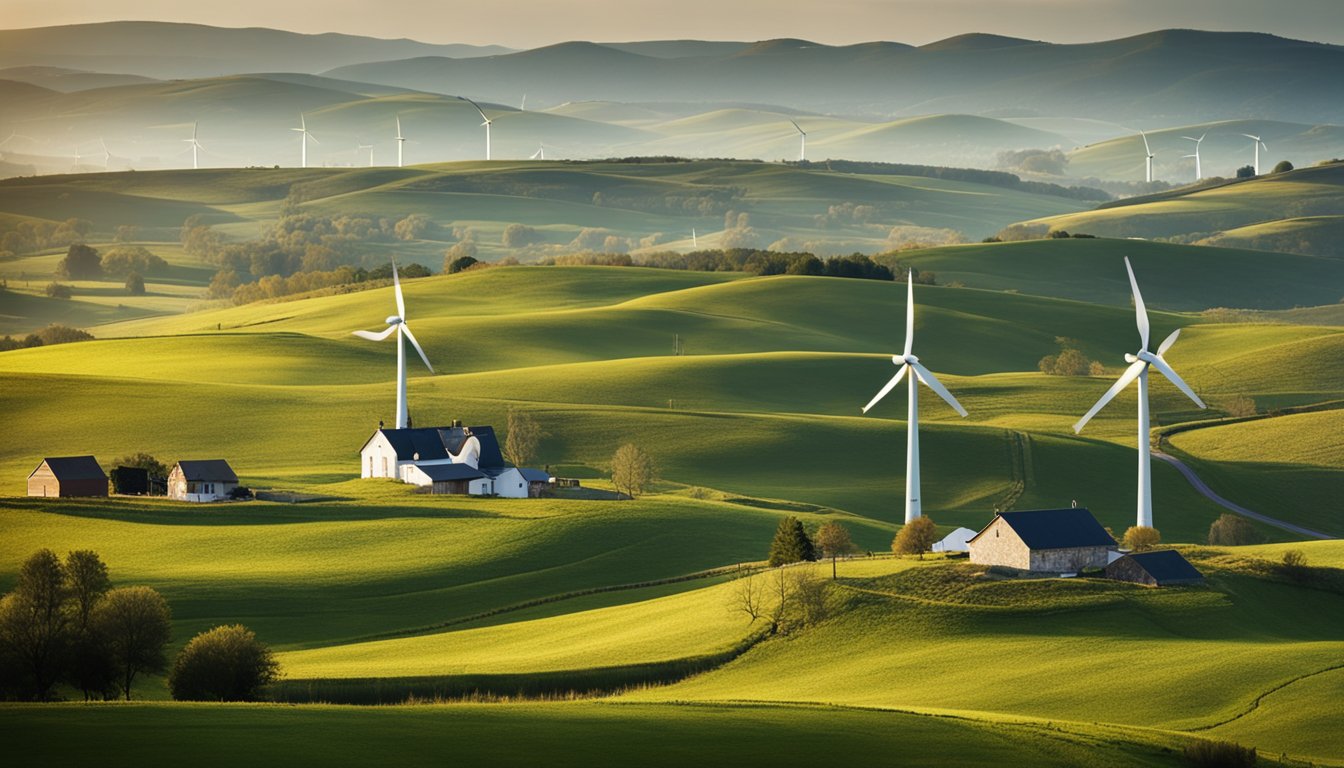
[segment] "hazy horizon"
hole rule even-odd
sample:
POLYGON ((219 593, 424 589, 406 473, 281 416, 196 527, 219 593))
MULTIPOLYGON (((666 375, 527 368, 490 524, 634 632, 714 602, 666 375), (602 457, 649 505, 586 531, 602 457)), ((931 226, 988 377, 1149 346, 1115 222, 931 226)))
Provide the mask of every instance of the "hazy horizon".
POLYGON ((358 0, 280 5, 244 0, 223 6, 190 7, 167 0, 109 0, 92 9, 82 0, 6 0, 9 29, 120 21, 162 21, 226 27, 266 27, 308 34, 336 33, 436 43, 459 43, 529 48, 576 40, 611 42, 676 39, 735 40, 798 38, 834 45, 884 40, 920 45, 962 34, 979 32, 1062 43, 1078 43, 1119 38, 1167 28, 1260 32, 1316 42, 1344 44, 1344 5, 1334 0, 1285 0, 1274 4, 1245 0, 842 0, 827 4, 741 0, 728 6, 709 0, 687 0, 678 4, 617 0, 497 0, 484 16, 465 3, 437 3, 430 0, 391 0, 375 5, 358 0))

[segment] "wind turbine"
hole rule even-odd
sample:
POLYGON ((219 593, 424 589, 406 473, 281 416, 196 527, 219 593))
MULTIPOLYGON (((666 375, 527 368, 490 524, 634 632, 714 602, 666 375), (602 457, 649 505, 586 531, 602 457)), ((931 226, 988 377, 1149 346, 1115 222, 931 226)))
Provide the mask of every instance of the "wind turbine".
POLYGON ((373 161, 374 145, 358 143, 356 149, 356 153, 366 149, 369 150, 369 158, 368 167, 373 167, 374 163, 373 161))
POLYGON ((693 248, 698 249, 698 242, 696 230, 693 226, 692 232, 693 248))
POLYGON ((102 165, 105 171, 108 170, 110 160, 112 156, 109 151, 103 137, 99 139, 101 151, 98 156, 102 157, 102 165))
POLYGON ((1145 134, 1141 129, 1140 132, 1145 146, 1146 160, 1146 181, 1150 183, 1153 181, 1153 161, 1155 156, 1151 149, 1145 134))
POLYGON ((1241 134, 1244 136, 1253 140, 1254 154, 1254 164, 1253 166, 1255 175, 1260 176, 1259 152, 1262 146, 1267 151, 1267 145, 1265 145, 1260 136, 1255 136, 1248 134, 1241 134))
POLYGON ((521 101, 519 111, 525 111, 526 93, 523 93, 521 101))
POLYGON ((1202 173, 1200 157, 1200 145, 1208 133, 1202 134, 1198 139, 1187 136, 1181 138, 1195 142, 1195 150, 1193 154, 1184 156, 1186 158, 1194 158, 1196 166, 1196 173, 1195 180, 1198 181, 1202 178, 1202 173))
POLYGON ((291 128, 292 131, 301 132, 301 168, 307 168, 306 152, 307 142, 310 138, 315 143, 321 144, 306 128, 306 121, 305 116, 301 112, 301 127, 297 128, 291 128))
POLYGON ((919 443, 918 438, 918 383, 922 382, 935 392, 963 417, 967 416, 967 412, 930 371, 919 362, 919 358, 912 354, 914 329, 913 273, 907 275, 906 335, 903 355, 893 355, 892 360, 899 370, 862 410, 865 414, 898 385, 902 378, 912 369, 909 380, 906 471, 905 522, 909 523, 921 516, 919 443))
POLYGON ((197 138, 198 122, 194 122, 192 136, 190 139, 184 139, 183 141, 188 142, 192 151, 193 163, 193 169, 199 169, 198 155, 198 151, 202 148, 197 138))
POLYGON ((479 113, 483 120, 482 126, 486 128, 486 149, 485 158, 488 162, 491 158, 491 149, 490 134, 492 121, 474 101, 462 96, 457 96, 458 99, 466 101, 474 107, 479 113))
POLYGON ((395 139, 397 143, 397 167, 403 167, 403 147, 406 140, 402 133, 399 115, 396 118, 396 124, 397 130, 395 139))
POLYGON ((1138 380, 1138 465, 1137 526, 1152 527, 1152 500, 1150 470, 1150 454, 1148 386, 1148 368, 1153 366, 1203 410, 1207 406, 1168 364, 1163 357, 1178 338, 1181 329, 1174 330, 1159 346, 1155 354, 1148 350, 1150 328, 1145 306, 1129 261, 1126 256, 1125 263, 1132 289, 1141 346, 1137 354, 1125 354, 1125 360, 1131 364, 1120 377, 1102 397, 1072 428, 1078 434, 1092 417, 1133 381, 1138 380))
POLYGON ((544 151, 544 144, 539 144, 539 149, 529 157, 529 159, 536 160, 545 160, 544 151))
POLYGON ((382 341, 395 332, 397 343, 397 384, 396 429, 408 428, 407 381, 404 338, 411 343, 432 374, 433 369, 426 355, 406 323, 404 298, 400 286, 397 269, 393 260, 394 294, 398 315, 389 316, 386 320, 388 326, 384 331, 377 333, 362 330, 354 331, 353 335, 372 341, 382 341))
POLYGON ((805 161, 806 139, 806 132, 794 121, 790 118, 790 122, 800 135, 800 162, 805 161))

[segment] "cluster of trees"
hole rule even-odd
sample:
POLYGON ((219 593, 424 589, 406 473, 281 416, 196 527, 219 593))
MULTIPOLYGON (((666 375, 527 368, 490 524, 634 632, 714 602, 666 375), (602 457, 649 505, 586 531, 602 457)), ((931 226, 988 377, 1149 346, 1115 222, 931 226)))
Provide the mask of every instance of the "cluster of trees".
MULTIPOLYGON (((379 287, 391 280, 392 267, 389 263, 370 270, 359 267, 342 266, 330 271, 301 271, 287 276, 269 275, 252 282, 239 283, 237 272, 223 271, 216 273, 207 292, 210 298, 226 298, 239 305, 328 289, 349 289, 379 287)), ((429 276, 431 272, 417 262, 399 266, 398 272, 401 279, 412 279, 429 276)))
POLYGON ((71 244, 84 242, 93 228, 93 223, 87 219, 70 218, 62 222, 22 220, 0 234, 0 258, 25 253, 66 246, 71 244))
POLYGON ((95 337, 85 331, 57 324, 52 324, 41 330, 19 339, 6 335, 0 339, 0 352, 19 349, 90 340, 95 337))
MULTIPOLYGON (((717 271, 742 272, 758 275, 792 274, 885 280, 894 280, 897 274, 905 275, 909 271, 898 265, 894 258, 872 257, 859 253, 822 259, 810 253, 784 253, 753 248, 731 248, 719 250, 702 250, 684 254, 675 252, 657 252, 634 258, 627 254, 589 253, 550 257, 541 261, 543 265, 571 266, 576 265, 626 266, 713 272, 717 271)), ((916 273, 916 283, 932 283, 936 276, 932 272, 916 273)))
POLYGON ((1024 192, 1090 201, 1108 201, 1112 197, 1103 190, 1084 186, 1074 186, 1066 187, 1056 184, 1023 180, 1014 174, 1000 171, 859 161, 829 160, 822 162, 802 161, 794 164, 804 167, 822 167, 836 172, 912 176, 969 182, 1020 190, 1024 192))
POLYGON ((1082 344, 1078 340, 1063 336, 1054 338, 1061 349, 1060 354, 1043 356, 1037 365, 1043 374, 1062 376, 1097 376, 1104 375, 1105 371, 1103 364, 1099 361, 1089 359, 1078 347, 1082 344))
MULTIPOLYGON (((95 280, 109 277, 123 280, 127 292, 133 295, 142 295, 145 291, 144 276, 161 273, 168 267, 165 261, 142 246, 130 245, 117 246, 100 255, 97 249, 82 243, 69 245, 68 253, 58 262, 55 272, 59 278, 78 280, 95 280)), ((57 282, 51 282, 46 289, 46 295, 55 298, 69 299, 73 294, 71 287, 57 282)))
POLYGON ((1020 170, 1028 173, 1061 176, 1066 173, 1069 160, 1067 155, 1059 148, 1052 149, 1030 149, 998 152, 996 156, 997 165, 1002 168, 1020 170))
POLYGON ((1212 546, 1239 546, 1259 543, 1264 540, 1246 519, 1230 513, 1223 513, 1211 524, 1208 534, 1208 544, 1212 546))

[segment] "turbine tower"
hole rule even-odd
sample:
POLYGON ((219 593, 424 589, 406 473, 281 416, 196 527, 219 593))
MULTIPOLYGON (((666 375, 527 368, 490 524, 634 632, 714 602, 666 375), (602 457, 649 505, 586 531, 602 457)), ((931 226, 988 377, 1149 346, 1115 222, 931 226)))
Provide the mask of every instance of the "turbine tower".
POLYGON ((102 157, 102 166, 105 171, 109 169, 110 160, 112 156, 109 151, 104 138, 100 137, 99 141, 101 151, 98 156, 102 157))
POLYGON ((1186 158, 1194 158, 1196 167, 1195 176, 1195 181, 1199 181, 1202 177, 1202 172, 1200 154, 1200 146, 1207 134, 1207 132, 1197 139, 1187 136, 1182 138, 1195 142, 1195 149, 1193 154, 1184 156, 1186 158))
POLYGON ((1155 156, 1151 149, 1145 134, 1141 129, 1140 132, 1144 142, 1146 158, 1146 181, 1150 184, 1153 180, 1153 161, 1155 156))
POLYGON ((428 369, 433 373, 433 369, 426 355, 406 323, 404 299, 400 286, 397 269, 393 260, 394 295, 398 314, 386 318, 388 327, 380 333, 360 330, 352 332, 358 337, 374 341, 382 341, 395 332, 397 344, 397 381, 396 428, 401 430, 408 427, 406 358, 403 337, 411 343, 428 369))
POLYGON ((544 144, 539 144, 539 149, 529 157, 529 159, 536 160, 545 160, 544 149, 544 144))
POLYGON ((374 145, 369 144, 357 143, 356 153, 366 149, 369 151, 368 167, 374 167, 374 162, 373 154, 374 152, 374 145))
POLYGON ((1149 430, 1148 369, 1153 366, 1203 410, 1205 404, 1174 370, 1168 365, 1163 356, 1175 342, 1181 329, 1174 330, 1159 346, 1155 354, 1148 350, 1150 328, 1145 306, 1129 261, 1126 256, 1125 263, 1131 285, 1141 346, 1137 354, 1125 354, 1125 360, 1131 364, 1120 377, 1102 397, 1074 426, 1075 433, 1079 433, 1092 417, 1133 381, 1138 380, 1138 463, 1137 526, 1152 527, 1152 510, 1150 442, 1149 430))
POLYGON ((397 168, 403 167, 403 147, 406 140, 402 133, 399 115, 396 118, 396 126, 397 130, 395 139, 397 143, 397 168))
POLYGON ((1253 166, 1255 175, 1260 176, 1260 167, 1259 154, 1262 147, 1267 151, 1267 145, 1265 145, 1260 136, 1255 136, 1248 134, 1241 134, 1244 136, 1253 140, 1254 154, 1254 162, 1253 166))
POLYGON ((193 169, 199 169, 198 152, 202 148, 197 138, 198 122, 194 122, 192 136, 190 139, 184 139, 183 141, 189 143, 193 159, 193 169))
POLYGON ((800 138, 800 153, 799 158, 800 162, 805 161, 806 139, 806 132, 794 121, 790 119, 791 123, 798 133, 800 138))
POLYGON ((306 123, 305 116, 301 112, 301 126, 298 128, 291 128, 292 131, 301 132, 301 168, 307 168, 307 143, 310 139, 315 143, 320 143, 306 128, 306 123))
POLYGON ((964 418, 968 413, 930 371, 919 362, 919 358, 912 354, 914 334, 913 272, 907 275, 906 335, 903 355, 893 355, 892 360, 899 370, 862 410, 865 414, 898 385, 910 369, 908 406, 905 511, 905 522, 910 523, 922 515, 920 492, 920 467, 918 433, 918 383, 922 382, 936 393, 964 418))
POLYGON ((488 162, 491 158, 491 142, 490 138, 492 121, 474 101, 462 96, 458 96, 459 99, 466 101, 474 107, 483 119, 482 125, 486 130, 485 158, 488 162))

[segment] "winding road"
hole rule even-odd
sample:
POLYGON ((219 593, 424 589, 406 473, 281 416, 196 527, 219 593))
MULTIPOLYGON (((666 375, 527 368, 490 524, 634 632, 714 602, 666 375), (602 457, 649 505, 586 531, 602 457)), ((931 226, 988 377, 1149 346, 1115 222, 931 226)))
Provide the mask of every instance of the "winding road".
POLYGON ((1334 539, 1338 537, 1326 534, 1256 512, 1227 500, 1217 494, 1189 467, 1174 456, 1155 450, 1152 455, 1174 466, 1198 492, 1217 504, 1235 513, 1292 533, 1316 539, 1334 539))

